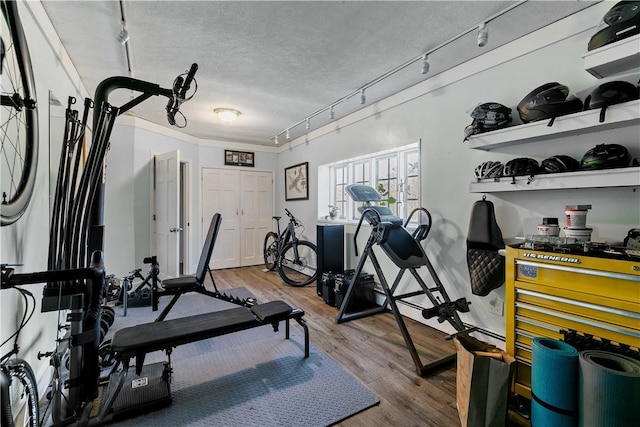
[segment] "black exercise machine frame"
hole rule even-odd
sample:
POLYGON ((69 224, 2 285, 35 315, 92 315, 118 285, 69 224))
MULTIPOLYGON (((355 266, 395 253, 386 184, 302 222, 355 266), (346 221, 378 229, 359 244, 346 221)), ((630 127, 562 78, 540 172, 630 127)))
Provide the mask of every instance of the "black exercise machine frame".
MULTIPOLYGON (((176 125, 175 116, 179 111, 180 106, 185 100, 192 83, 196 84, 194 77, 199 66, 194 62, 186 73, 177 77, 171 89, 162 88, 157 84, 133 78, 121 76, 110 77, 104 80, 97 86, 93 103, 101 110, 106 109, 115 109, 115 118, 153 96, 163 96, 169 99, 166 108, 168 121, 172 125, 176 125), (109 106, 108 100, 109 94, 117 89, 128 89, 142 94, 118 108, 109 106)), ((87 252, 91 253, 96 250, 103 251, 104 229, 104 183, 102 179, 102 169, 100 169, 99 176, 90 201, 89 220, 90 227, 88 231, 87 252)), ((105 147, 99 151, 101 155, 96 160, 102 162, 106 153, 106 146, 111 133, 113 122, 107 131, 104 143, 105 147)), ((94 133, 99 127, 101 114, 94 114, 93 121, 94 133)))
MULTIPOLYGON (((78 199, 86 200, 85 209, 77 202, 69 211, 77 221, 66 240, 71 241, 70 259, 63 260, 63 264, 82 264, 86 253, 92 253, 89 262, 95 267, 94 253, 100 255, 99 268, 66 270, 16 275, 12 280, 19 280, 23 283, 48 283, 43 292, 43 311, 47 305, 49 310, 68 308, 72 309, 74 322, 85 322, 86 329, 78 335, 71 334, 72 343, 83 348, 81 352, 82 362, 71 362, 72 370, 69 386, 82 388, 72 390, 70 401, 72 419, 65 420, 58 425, 74 424, 79 426, 100 424, 110 421, 111 406, 115 401, 128 371, 129 359, 133 356, 125 351, 130 347, 136 347, 137 373, 141 373, 144 356, 147 350, 135 346, 140 343, 126 341, 122 354, 114 354, 117 361, 106 378, 110 380, 121 363, 124 367, 118 376, 119 387, 107 391, 106 405, 102 405, 98 417, 90 417, 102 379, 98 359, 99 329, 105 285, 105 274, 101 256, 103 247, 104 227, 104 183, 102 179, 102 169, 115 119, 120 115, 154 95, 160 95, 169 98, 166 109, 169 122, 175 125, 175 116, 184 101, 192 83, 196 85, 194 76, 198 66, 194 63, 188 71, 174 79, 173 89, 163 89, 159 85, 127 77, 112 77, 101 82, 96 91, 94 104, 85 100, 85 119, 88 109, 95 105, 99 108, 93 118, 93 139, 86 168, 92 173, 82 175, 80 186, 83 192, 78 199), (108 96, 113 90, 122 88, 138 91, 142 94, 119 108, 108 104, 108 96), (90 287, 76 281, 85 278, 94 278, 90 287), (50 298, 59 301, 45 304, 50 298)), ((309 356, 309 332, 302 309, 290 307, 280 300, 264 304, 256 304, 250 308, 246 306, 204 315, 209 317, 208 327, 196 328, 188 339, 179 335, 165 335, 161 345, 169 357, 173 348, 179 345, 254 327, 271 324, 276 332, 279 322, 284 320, 286 324, 285 336, 289 339, 289 319, 295 319, 304 330, 305 358, 309 356), (245 318, 244 323, 236 325, 222 322, 221 326, 215 323, 216 318, 234 310, 241 310, 245 318)), ((173 324, 189 322, 189 317, 147 324, 147 328, 154 328, 158 331, 167 330, 173 324)), ((171 370, 170 359, 162 373, 163 379, 169 384, 171 370)), ((238 304, 238 300, 219 293, 216 288, 216 293, 211 295, 238 304)))
MULTIPOLYGON (((387 221, 383 221, 376 206, 364 206, 361 210, 361 216, 354 237, 354 249, 358 256, 357 244, 356 240, 364 219, 370 223, 373 228, 345 294, 336 319, 337 324, 388 311, 389 306, 411 355, 418 376, 426 376, 433 372, 439 371, 456 360, 456 353, 451 354, 424 364, 415 346, 396 302, 403 299, 420 295, 426 295, 435 307, 423 310, 423 316, 427 318, 437 316, 440 323, 447 321, 457 330, 455 334, 464 333, 470 333, 474 329, 467 329, 458 315, 457 311, 467 312, 469 303, 463 298, 456 301, 451 301, 428 257, 424 254, 424 264, 427 268, 436 286, 430 289, 417 272, 415 267, 401 268, 390 288, 377 258, 373 250, 373 246, 383 244, 388 236, 391 227, 398 226, 387 221), (367 259, 370 259, 385 295, 382 305, 353 312, 347 312, 349 304, 358 283, 357 279, 362 271, 367 259), (420 286, 420 290, 394 295, 406 270, 410 272, 420 286), (433 295, 434 290, 439 292, 444 301, 438 301, 433 295)), ((422 212, 426 214, 428 219, 428 224, 420 224, 410 236, 418 243, 426 238, 431 228, 432 220, 430 213, 424 208, 420 207, 413 210, 404 224, 400 224, 405 230, 415 212, 422 212)))

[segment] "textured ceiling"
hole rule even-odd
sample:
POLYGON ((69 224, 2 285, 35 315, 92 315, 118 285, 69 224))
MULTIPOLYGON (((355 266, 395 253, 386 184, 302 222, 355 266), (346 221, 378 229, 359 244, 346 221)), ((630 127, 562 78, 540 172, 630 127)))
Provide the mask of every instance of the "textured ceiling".
MULTIPOLYGON (((119 1, 42 1, 44 7, 89 92, 93 95, 96 86, 107 77, 125 75, 170 87, 174 78, 194 62, 198 64, 198 94, 181 108, 189 123, 184 132, 198 138, 271 145, 273 136, 319 110, 328 106, 371 81, 515 3, 507 1, 309 1, 150 1, 126 0, 122 2, 130 38, 129 44, 132 72, 128 71, 125 49, 116 38, 121 29, 119 1), (224 124, 213 115, 212 109, 229 106, 243 113, 233 124, 224 124)), ((489 23, 489 43, 483 48, 477 47, 475 31, 430 55, 431 68, 427 75, 420 74, 420 61, 366 90, 367 103, 381 99, 593 4, 589 1, 528 1, 489 23)), ((132 109, 135 115, 166 126, 165 99, 154 98, 132 109)), ((361 108, 359 96, 335 106, 336 119, 361 108)), ((131 98, 129 91, 116 91, 109 99, 113 105, 120 105, 131 98)), ((312 130, 330 121, 327 113, 311 120, 312 130)), ((290 130, 292 138, 305 133, 304 124, 290 130)))

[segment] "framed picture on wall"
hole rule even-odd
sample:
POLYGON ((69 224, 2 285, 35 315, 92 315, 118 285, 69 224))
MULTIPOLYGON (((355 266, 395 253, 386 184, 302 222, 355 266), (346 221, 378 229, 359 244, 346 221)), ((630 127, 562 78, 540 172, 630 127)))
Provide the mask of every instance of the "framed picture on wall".
POLYGON ((231 150, 225 150, 225 165, 244 166, 254 167, 254 153, 252 152, 235 151, 231 150))
POLYGON ((308 181, 308 162, 304 162, 296 165, 285 168, 285 201, 298 200, 309 200, 308 181))

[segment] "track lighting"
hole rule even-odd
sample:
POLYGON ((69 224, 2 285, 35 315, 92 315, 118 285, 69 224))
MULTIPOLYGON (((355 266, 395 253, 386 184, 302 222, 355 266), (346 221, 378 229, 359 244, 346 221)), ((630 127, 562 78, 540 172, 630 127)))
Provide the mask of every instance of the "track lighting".
POLYGON ((290 140, 290 130, 288 129, 286 129, 285 138, 288 140, 290 140))
MULTIPOLYGON (((366 101, 365 89, 381 82, 387 78, 411 66, 418 62, 421 62, 421 73, 424 75, 430 72, 429 55, 470 34, 477 30, 477 46, 482 47, 488 43, 488 24, 497 18, 505 14, 522 5, 527 3, 527 0, 518 0, 496 13, 483 19, 480 23, 475 24, 435 46, 416 57, 414 57, 370 81, 339 99, 335 101, 331 105, 320 109, 286 129, 286 133, 287 139, 289 139, 289 129, 293 128, 306 122, 306 130, 310 131, 310 120, 318 115, 322 114, 328 110, 329 119, 333 121, 335 117, 334 110, 335 106, 348 101, 357 96, 360 91, 360 104, 364 105, 366 101)), ((285 134, 285 130, 283 130, 274 138, 276 145, 278 144, 278 135, 285 134)), ((308 142, 308 131, 305 138, 308 142)))
POLYGON ((477 43, 479 47, 482 47, 486 45, 488 41, 488 31, 487 24, 485 23, 481 23, 483 24, 480 24, 478 33, 477 38, 477 43))
POLYGON ((279 134, 276 134, 274 139, 275 145, 278 145, 279 144, 278 135, 279 134))
POLYGON ((429 62, 428 61, 428 54, 425 53, 423 57, 423 59, 421 71, 422 74, 426 74, 429 72, 430 66, 429 62))

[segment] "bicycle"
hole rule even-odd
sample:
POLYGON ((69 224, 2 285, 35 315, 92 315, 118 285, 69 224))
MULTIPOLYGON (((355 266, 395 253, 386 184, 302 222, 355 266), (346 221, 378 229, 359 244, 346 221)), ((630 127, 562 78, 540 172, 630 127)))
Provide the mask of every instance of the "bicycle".
POLYGON ((1 110, 0 134, 1 146, 0 152, 1 172, 1 182, 0 226, 10 225, 20 218, 29 204, 34 187, 38 155, 38 126, 34 79, 29 52, 21 23, 19 18, 16 1, 3 0, 1 6, 4 22, 1 28, 0 48, 1 52, 0 58, 1 110))
POLYGON ((127 316, 128 307, 133 307, 152 306, 153 298, 153 293, 158 292, 158 288, 160 281, 158 278, 160 271, 156 255, 144 258, 143 263, 150 264, 150 268, 146 277, 141 274, 142 269, 136 269, 129 272, 129 275, 125 276, 121 279, 117 279, 114 277, 108 277, 109 300, 116 301, 116 306, 121 305, 123 308, 123 317, 127 316), (136 287, 133 290, 134 282, 137 278, 136 287))
MULTIPOLYGON (((2 426, 14 426, 14 414, 13 407, 23 407, 22 416, 17 425, 38 427, 39 421, 39 412, 37 382, 32 368, 25 360, 18 358, 19 348, 18 344, 20 332, 29 321, 34 314, 36 305, 35 298, 31 292, 18 287, 12 287, 21 294, 25 303, 25 309, 16 331, 0 345, 0 348, 12 339, 14 340, 12 349, 0 358, 1 372, 0 370, 1 408, 1 415, 2 426)), ((4 288, 5 277, 9 276, 12 271, 7 265, 2 264, 2 283, 4 288)))
POLYGON ((265 266, 270 271, 277 269, 280 276, 285 283, 291 286, 298 287, 305 286, 315 281, 317 277, 317 246, 309 241, 299 239, 296 235, 296 227, 303 226, 301 222, 293 216, 289 210, 285 208, 285 212, 289 218, 289 223, 283 232, 281 232, 280 223, 281 217, 277 216, 273 217, 277 224, 277 232, 269 232, 265 237, 263 251, 265 266))

